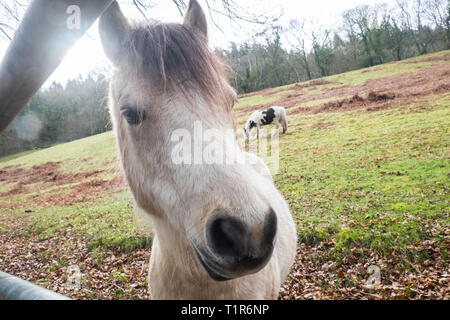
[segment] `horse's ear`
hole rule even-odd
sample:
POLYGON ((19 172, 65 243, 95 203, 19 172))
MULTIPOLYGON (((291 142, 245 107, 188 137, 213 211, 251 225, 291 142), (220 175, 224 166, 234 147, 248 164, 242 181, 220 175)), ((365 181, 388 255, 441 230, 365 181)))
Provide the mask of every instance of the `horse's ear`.
POLYGON ((119 63, 127 36, 130 31, 130 25, 120 9, 118 4, 115 0, 105 11, 102 15, 99 22, 99 33, 104 50, 108 58, 116 65, 119 63))
POLYGON ((185 15, 184 21, 184 25, 192 29, 199 34, 201 34, 207 40, 208 36, 207 27, 207 22, 206 17, 201 7, 196 0, 190 0, 188 9, 185 15))

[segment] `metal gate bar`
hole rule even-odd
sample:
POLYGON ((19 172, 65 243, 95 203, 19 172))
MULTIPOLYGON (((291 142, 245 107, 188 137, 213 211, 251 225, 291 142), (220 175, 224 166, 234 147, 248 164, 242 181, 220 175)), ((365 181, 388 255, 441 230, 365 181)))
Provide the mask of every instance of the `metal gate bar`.
POLYGON ((70 300, 70 298, 44 288, 6 273, 0 271, 0 300, 70 300))

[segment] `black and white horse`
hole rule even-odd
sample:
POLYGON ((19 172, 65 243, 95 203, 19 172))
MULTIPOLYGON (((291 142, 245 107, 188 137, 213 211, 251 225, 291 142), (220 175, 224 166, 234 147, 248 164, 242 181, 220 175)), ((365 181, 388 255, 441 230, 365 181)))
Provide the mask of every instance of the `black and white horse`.
POLYGON ((284 107, 278 106, 273 106, 263 111, 261 110, 255 111, 249 118, 246 123, 244 130, 245 135, 247 140, 250 138, 250 134, 251 130, 255 127, 257 128, 258 135, 259 137, 259 131, 261 127, 267 125, 272 124, 276 125, 276 129, 278 129, 280 122, 283 128, 283 135, 287 130, 287 125, 286 112, 284 107))

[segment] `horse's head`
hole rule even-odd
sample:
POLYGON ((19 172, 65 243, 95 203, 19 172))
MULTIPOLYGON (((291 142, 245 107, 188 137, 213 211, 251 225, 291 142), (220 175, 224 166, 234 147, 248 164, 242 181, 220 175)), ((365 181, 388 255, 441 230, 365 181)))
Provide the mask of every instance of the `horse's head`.
POLYGON ((131 26, 121 12, 116 2, 103 14, 100 23, 100 33, 105 51, 115 66, 115 72, 110 84, 110 110, 120 152, 122 166, 137 205, 153 217, 157 238, 184 237, 196 254, 198 259, 211 277, 217 280, 231 279, 260 270, 272 256, 277 228, 277 215, 273 209, 273 192, 277 192, 269 180, 255 171, 251 165, 235 163, 226 164, 208 161, 205 150, 208 146, 225 154, 240 151, 233 133, 232 106, 237 95, 227 82, 219 62, 208 49, 206 18, 201 8, 195 0, 190 2, 183 24, 170 24, 154 23, 143 26, 131 26), (188 154, 187 161, 175 161, 181 145, 188 154), (205 129, 217 133, 207 136, 205 129), (169 228, 159 228, 165 224, 169 228), (168 230, 174 234, 164 234, 168 230))

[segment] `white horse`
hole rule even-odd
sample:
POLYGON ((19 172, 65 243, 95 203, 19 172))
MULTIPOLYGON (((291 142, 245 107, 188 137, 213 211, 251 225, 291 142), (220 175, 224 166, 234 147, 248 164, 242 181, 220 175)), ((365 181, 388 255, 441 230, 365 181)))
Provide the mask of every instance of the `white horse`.
POLYGON ((259 137, 259 132, 262 126, 273 124, 275 125, 277 130, 278 130, 280 122, 283 129, 283 135, 287 130, 287 120, 285 108, 280 106, 273 106, 265 110, 258 110, 251 114, 245 125, 244 129, 244 133, 247 141, 250 137, 251 130, 255 127, 257 128, 257 132, 259 137))
MULTIPOLYGON (((137 206, 147 214, 152 221, 154 236, 150 261, 149 284, 152 297, 158 299, 277 299, 280 287, 290 270, 296 252, 296 229, 286 201, 275 187, 266 166, 260 160, 256 163, 209 164, 201 163, 175 163, 172 158, 175 143, 171 136, 177 128, 192 133, 197 122, 205 129, 211 129, 224 135, 233 130, 232 107, 236 94, 227 83, 220 64, 208 49, 206 18, 201 8, 195 0, 191 0, 183 24, 154 23, 141 26, 131 26, 115 1, 103 14, 99 27, 104 50, 116 68, 110 84, 110 110, 123 170, 137 206)), ((238 143, 234 137, 222 146, 225 154, 237 149, 244 158, 252 157, 238 148, 238 143)))

